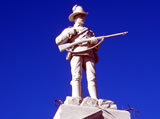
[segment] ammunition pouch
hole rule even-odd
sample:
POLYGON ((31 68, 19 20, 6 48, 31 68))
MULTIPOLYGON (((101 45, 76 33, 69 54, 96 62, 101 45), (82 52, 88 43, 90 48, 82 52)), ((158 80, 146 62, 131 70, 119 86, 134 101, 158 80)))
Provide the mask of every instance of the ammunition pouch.
POLYGON ((70 52, 68 52, 66 58, 66 60, 71 60, 72 56, 72 53, 70 52))

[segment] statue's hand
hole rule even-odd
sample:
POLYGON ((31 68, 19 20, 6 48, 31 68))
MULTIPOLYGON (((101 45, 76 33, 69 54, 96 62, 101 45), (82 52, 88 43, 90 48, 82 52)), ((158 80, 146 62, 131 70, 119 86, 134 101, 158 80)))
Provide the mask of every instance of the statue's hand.
POLYGON ((73 35, 77 34, 76 33, 76 30, 73 28, 69 28, 68 30, 68 34, 73 35))
POLYGON ((92 37, 90 41, 91 44, 93 45, 98 43, 98 40, 94 37, 92 37))

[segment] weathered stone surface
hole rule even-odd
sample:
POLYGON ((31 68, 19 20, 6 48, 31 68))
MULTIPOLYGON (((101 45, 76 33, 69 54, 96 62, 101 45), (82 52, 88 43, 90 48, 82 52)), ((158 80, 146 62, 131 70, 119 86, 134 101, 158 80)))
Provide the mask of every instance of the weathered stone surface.
POLYGON ((95 99, 89 97, 86 97, 86 99, 85 97, 80 105, 81 106, 86 106, 93 107, 97 107, 98 105, 98 101, 99 100, 95 99))
POLYGON ((117 109, 117 106, 113 101, 109 100, 99 99, 98 102, 98 106, 103 109, 109 109, 107 108, 113 109, 117 109))
POLYGON ((79 97, 75 97, 67 96, 65 101, 64 104, 69 104, 76 105, 85 106, 94 107, 98 107, 102 109, 117 109, 117 105, 112 101, 111 100, 99 99, 98 100, 96 99, 90 98, 92 97, 87 97, 83 99, 79 97))
POLYGON ((64 104, 69 104, 76 105, 80 105, 82 101, 82 98, 78 97, 73 97, 67 96, 65 101, 64 104))
POLYGON ((108 109, 104 110, 97 107, 89 107, 85 106, 73 105, 62 104, 59 108, 55 115, 53 119, 130 119, 130 113, 128 111, 120 110, 108 109))

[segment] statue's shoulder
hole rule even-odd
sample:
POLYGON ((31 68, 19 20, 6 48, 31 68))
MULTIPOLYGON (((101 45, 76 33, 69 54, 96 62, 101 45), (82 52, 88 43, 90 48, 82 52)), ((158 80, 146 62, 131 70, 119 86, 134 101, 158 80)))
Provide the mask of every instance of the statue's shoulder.
POLYGON ((85 31, 86 30, 91 30, 87 27, 83 27, 85 31))
POLYGON ((73 28, 73 26, 67 26, 69 27, 65 28, 67 30, 73 28))
POLYGON ((69 26, 64 29, 64 30, 67 29, 73 28, 73 26, 69 26))
POLYGON ((90 28, 86 27, 83 28, 87 30, 89 30, 87 31, 93 32, 90 28))
POLYGON ((68 32, 69 29, 73 28, 73 26, 69 26, 63 30, 62 33, 64 33, 68 32))
POLYGON ((95 36, 94 32, 89 28, 88 27, 84 27, 84 29, 85 29, 89 32, 87 34, 90 36, 95 36))
POLYGON ((66 28, 73 28, 73 26, 69 26, 66 28))

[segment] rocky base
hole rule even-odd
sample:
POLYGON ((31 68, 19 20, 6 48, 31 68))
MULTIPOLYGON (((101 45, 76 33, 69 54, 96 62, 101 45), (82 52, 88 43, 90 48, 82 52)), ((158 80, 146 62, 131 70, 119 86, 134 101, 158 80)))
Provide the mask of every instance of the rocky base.
POLYGON ((109 100, 99 99, 95 99, 88 97, 84 98, 84 99, 77 97, 73 97, 67 96, 65 101, 64 104, 78 105, 83 106, 94 107, 98 107, 104 109, 109 109, 107 108, 113 109, 117 109, 117 106, 113 101, 109 100))
POLYGON ((117 110, 117 106, 115 105, 113 101, 100 99, 99 100, 93 99, 89 97, 84 98, 83 100, 80 98, 67 97, 63 105, 62 103, 55 115, 53 119, 130 119, 130 113, 127 111, 121 110, 117 110))

